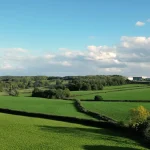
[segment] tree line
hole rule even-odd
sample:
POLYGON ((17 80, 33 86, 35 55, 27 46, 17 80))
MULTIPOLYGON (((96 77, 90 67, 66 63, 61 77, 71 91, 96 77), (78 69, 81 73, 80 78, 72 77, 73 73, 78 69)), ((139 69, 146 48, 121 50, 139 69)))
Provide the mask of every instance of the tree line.
POLYGON ((70 90, 66 88, 67 89, 61 90, 63 89, 54 89, 46 90, 42 90, 38 88, 34 88, 34 89, 32 93, 32 97, 39 97, 53 99, 62 99, 70 97, 70 90))
POLYGON ((72 76, 60 77, 36 76, 1 76, 0 79, 0 92, 4 90, 9 89, 10 87, 13 89, 25 89, 39 87, 45 87, 49 89, 60 89, 65 90, 63 89, 67 88, 72 91, 73 90, 77 91, 82 90, 102 90, 104 86, 108 86, 119 85, 127 84, 128 82, 127 78, 119 75, 103 76, 105 75, 96 75, 94 76, 72 76))
POLYGON ((122 76, 116 75, 112 76, 91 76, 77 77, 71 80, 69 80, 68 87, 71 91, 89 90, 103 90, 104 85, 105 86, 109 86, 122 85, 127 83, 126 80, 126 78, 122 76))

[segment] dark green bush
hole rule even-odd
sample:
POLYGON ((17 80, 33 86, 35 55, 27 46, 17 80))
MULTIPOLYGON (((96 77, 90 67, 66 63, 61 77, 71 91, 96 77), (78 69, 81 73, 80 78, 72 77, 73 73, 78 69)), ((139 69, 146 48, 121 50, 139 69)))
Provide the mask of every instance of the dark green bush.
POLYGON ((52 89, 43 91, 36 88, 35 88, 32 93, 32 97, 40 97, 54 99, 54 98, 58 99, 62 99, 67 98, 70 96, 70 92, 69 89, 61 90, 63 89, 52 89))
POLYGON ((146 141, 150 143, 150 123, 145 130, 144 133, 144 137, 146 141))
POLYGON ((0 92, 4 91, 3 90, 3 87, 1 83, 0 85, 0 92))
POLYGON ((119 121, 118 124, 121 126, 125 126, 125 123, 123 121, 119 121))
POLYGON ((94 98, 95 101, 99 101, 103 100, 102 96, 96 95, 94 98))

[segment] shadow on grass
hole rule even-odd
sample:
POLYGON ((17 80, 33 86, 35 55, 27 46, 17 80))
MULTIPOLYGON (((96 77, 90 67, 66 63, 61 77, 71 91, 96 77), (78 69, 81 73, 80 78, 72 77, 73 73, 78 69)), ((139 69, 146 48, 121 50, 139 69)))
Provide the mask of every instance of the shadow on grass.
MULTIPOLYGON (((131 135, 133 134, 131 133, 123 133, 116 131, 118 130, 113 130, 113 131, 108 129, 96 128, 76 128, 66 127, 42 126, 37 126, 42 130, 48 132, 63 133, 64 135, 67 134, 75 136, 79 136, 85 138, 91 138, 97 140, 106 140, 106 142, 109 141, 120 143, 121 142, 125 144, 142 145, 145 147, 147 145, 144 145, 140 142, 139 137, 131 135), (129 141, 125 138, 132 139, 132 141, 129 141)), ((109 147, 101 147, 95 146, 95 149, 97 149, 101 148, 102 150, 109 149, 111 148, 109 147)), ((92 150, 92 146, 87 146, 89 145, 85 146, 86 149, 92 150)), ((114 148, 110 149, 113 150, 113 149, 114 148)), ((123 149, 125 149, 124 147, 123 149)), ((93 148, 94 150, 94 147, 93 148)))
POLYGON ((124 147, 113 146, 99 145, 94 145, 96 146, 90 145, 86 145, 82 148, 85 150, 138 150, 134 148, 124 147))

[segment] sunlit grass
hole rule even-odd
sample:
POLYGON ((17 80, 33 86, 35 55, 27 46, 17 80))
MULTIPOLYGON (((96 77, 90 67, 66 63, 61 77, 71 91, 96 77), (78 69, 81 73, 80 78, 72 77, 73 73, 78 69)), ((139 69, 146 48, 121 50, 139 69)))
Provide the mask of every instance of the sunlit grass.
POLYGON ((17 116, 2 114, 0 112, 0 149, 3 150, 52 150, 50 149, 57 150, 82 150, 80 149, 92 150, 96 149, 101 150, 121 150, 119 149, 126 150, 147 150, 143 147, 135 141, 131 140, 120 133, 116 131, 111 131, 104 129, 100 129, 92 127, 88 127, 80 125, 62 122, 42 119, 32 118, 17 116))

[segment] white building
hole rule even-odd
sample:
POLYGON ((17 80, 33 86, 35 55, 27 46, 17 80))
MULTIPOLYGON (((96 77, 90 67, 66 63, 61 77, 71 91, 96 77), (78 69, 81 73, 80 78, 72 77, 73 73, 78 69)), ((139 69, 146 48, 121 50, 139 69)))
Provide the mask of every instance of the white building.
POLYGON ((132 81, 133 79, 133 77, 128 77, 128 80, 132 81))
POLYGON ((150 80, 150 78, 148 78, 145 76, 141 76, 139 77, 128 77, 128 80, 133 81, 134 80, 135 81, 139 81, 143 79, 148 80, 150 80))

